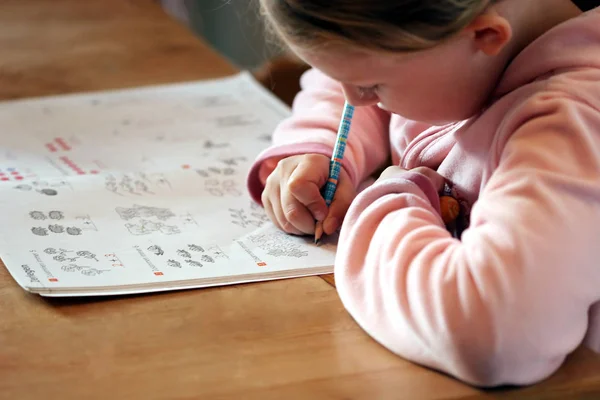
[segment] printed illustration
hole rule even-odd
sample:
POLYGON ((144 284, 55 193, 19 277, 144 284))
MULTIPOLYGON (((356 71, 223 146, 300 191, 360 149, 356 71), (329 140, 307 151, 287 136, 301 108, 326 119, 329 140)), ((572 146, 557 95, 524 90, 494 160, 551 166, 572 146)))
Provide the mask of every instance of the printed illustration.
POLYGON ((169 209, 156 207, 144 206, 135 203, 132 207, 117 207, 115 210, 122 220, 130 221, 123 226, 133 235, 137 236, 148 235, 154 233, 159 233, 167 235, 174 235, 182 232, 182 227, 189 225, 199 226, 190 213, 186 213, 178 216, 169 209))
POLYGON ((216 176, 232 176, 236 174, 236 170, 231 167, 217 168, 219 167, 209 167, 205 169, 197 169, 196 171, 200 176, 204 178, 208 178, 216 176))
POLYGON ((108 270, 100 270, 93 267, 74 264, 70 263, 72 264, 64 265, 60 268, 65 272, 80 272, 82 275, 87 276, 94 276, 99 275, 103 273, 108 272, 108 270))
POLYGON ((23 192, 35 192, 47 196, 54 196, 58 195, 60 191, 68 189, 72 190, 71 185, 67 182, 63 180, 46 181, 42 180, 36 180, 34 181, 30 181, 26 183, 22 183, 15 186, 14 185, 14 189, 23 192))
POLYGON ((157 256, 161 256, 164 255, 164 251, 163 250, 160 246, 156 245, 151 245, 153 246, 148 247, 148 251, 157 256))
POLYGON ((61 225, 55 224, 53 224, 48 226, 48 230, 53 233, 61 233, 65 232, 65 227, 61 225))
POLYGON ((105 186, 106 190, 121 196, 131 195, 135 196, 154 195, 156 190, 159 190, 165 188, 170 189, 171 187, 170 183, 163 174, 130 173, 118 177, 114 175, 110 174, 105 177, 105 186))
POLYGON ((83 234, 83 229, 74 226, 70 226, 65 227, 61 225, 53 224, 46 227, 39 227, 41 226, 31 228, 31 232, 35 235, 40 236, 47 236, 51 233, 56 234, 61 234, 65 233, 72 236, 78 236, 83 234))
POLYGON ((203 247, 196 245, 192 244, 188 244, 188 249, 195 252, 203 252, 205 251, 203 247))
POLYGON ((290 257, 299 258, 308 256, 308 251, 302 250, 301 245, 295 238, 279 230, 276 230, 272 232, 253 235, 249 236, 249 241, 264 251, 269 255, 275 257, 290 257))
POLYGON ((243 157, 233 157, 229 158, 221 159, 221 162, 226 165, 231 167, 234 166, 239 166, 243 163, 247 162, 248 158, 241 156, 243 157))
POLYGON ((208 255, 205 254, 201 256, 201 260, 205 262, 211 263, 215 263, 215 260, 211 257, 208 255))
POLYGON ((94 223, 91 219, 89 215, 76 215, 70 222, 62 211, 54 210, 46 212, 36 210, 29 213, 30 218, 36 221, 44 221, 51 222, 47 225, 43 226, 38 225, 31 228, 31 232, 37 236, 48 236, 51 234, 58 234, 74 236, 82 235, 86 231, 96 231, 98 230, 94 223))
POLYGON ((123 267, 124 265, 120 258, 114 253, 107 253, 109 254, 104 254, 104 257, 111 263, 113 267, 123 267))
POLYGON ((87 251, 77 251, 69 250, 61 248, 54 248, 50 247, 45 249, 44 252, 45 253, 53 256, 53 260, 60 262, 69 262, 73 263, 79 260, 80 258, 92 260, 99 262, 99 261, 94 253, 87 251))
POLYGON ((50 211, 47 216, 45 212, 39 211, 32 211, 28 213, 30 217, 31 218, 35 220, 45 220, 49 218, 49 219, 58 220, 64 219, 64 214, 60 211, 50 211))
POLYGON ((252 202, 250 206, 250 211, 243 209, 229 209, 231 218, 231 223, 239 226, 243 228, 246 228, 250 226, 260 227, 269 220, 264 210, 257 205, 252 202))
POLYGON ((169 259, 167 262, 167 264, 169 267, 178 268, 182 268, 182 267, 181 263, 173 259, 169 259))
POLYGON ((208 248, 207 251, 210 252, 215 259, 229 259, 229 257, 219 246, 215 245, 208 248))
POLYGON ((187 259, 184 261, 189 265, 193 267, 203 267, 203 264, 199 262, 193 260, 187 259))
POLYGON ((45 213, 38 211, 31 211, 29 214, 32 219, 37 220, 44 220, 47 218, 45 214, 45 213))
POLYGON ((242 191, 238 187, 238 185, 236 181, 232 179, 221 180, 215 179, 206 179, 205 182, 205 190, 211 195, 217 197, 231 196, 238 197, 242 196, 242 191))
POLYGON ((141 219, 135 223, 126 223, 125 226, 130 233, 137 236, 146 235, 157 232, 168 235, 178 234, 182 232, 177 226, 164 224, 163 222, 155 222, 145 219, 141 219))
POLYGON ((176 216, 170 209, 164 208, 151 207, 134 204, 131 208, 117 207, 116 211, 122 219, 128 221, 135 218, 149 218, 154 217, 162 221, 165 221, 176 216))
POLYGON ((179 249, 181 250, 177 250, 177 255, 181 257, 191 259, 192 257, 192 256, 188 251, 179 249))
POLYGON ((64 219, 64 214, 60 211, 51 211, 48 213, 48 217, 51 219, 56 220, 60 220, 64 219))

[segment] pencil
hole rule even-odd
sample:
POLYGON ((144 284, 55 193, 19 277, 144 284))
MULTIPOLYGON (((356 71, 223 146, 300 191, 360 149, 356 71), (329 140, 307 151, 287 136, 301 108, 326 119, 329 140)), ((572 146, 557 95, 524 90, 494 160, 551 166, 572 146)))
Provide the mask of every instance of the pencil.
MULTIPOLYGON (((337 187, 340 172, 346 147, 348 137, 355 108, 347 102, 345 102, 343 113, 339 127, 334 148, 330 162, 329 175, 328 179, 323 190, 323 196, 328 207, 330 206, 334 198, 337 187)), ((317 221, 315 232, 315 243, 318 245, 323 234, 323 221, 317 221)))

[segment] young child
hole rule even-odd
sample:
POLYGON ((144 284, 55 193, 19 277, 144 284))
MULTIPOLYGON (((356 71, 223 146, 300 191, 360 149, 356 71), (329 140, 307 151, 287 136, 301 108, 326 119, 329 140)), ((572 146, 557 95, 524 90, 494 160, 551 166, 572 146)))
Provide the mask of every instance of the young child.
POLYGON ((323 221, 327 235, 342 225, 335 269, 338 292, 349 313, 379 343, 406 359, 447 373, 473 385, 532 384, 550 376, 581 343, 600 351, 600 8, 587 11, 598 3, 554 0, 260 0, 267 18, 294 52, 314 68, 302 76, 302 90, 294 101, 293 113, 273 134, 274 145, 262 153, 249 173, 248 184, 255 201, 262 203, 274 223, 290 234, 313 234, 316 220, 323 221), (328 210, 319 191, 327 179, 329 163, 345 98, 357 107, 336 198, 328 210), (461 204, 454 236, 440 217, 440 195, 445 191, 461 204), (359 187, 376 171, 390 165, 374 184, 361 191, 359 187))

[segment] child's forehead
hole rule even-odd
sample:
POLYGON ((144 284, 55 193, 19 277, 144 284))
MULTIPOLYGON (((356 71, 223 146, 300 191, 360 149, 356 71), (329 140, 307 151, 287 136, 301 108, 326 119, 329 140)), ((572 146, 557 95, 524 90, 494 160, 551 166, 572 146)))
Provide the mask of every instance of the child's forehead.
POLYGON ((394 71, 401 65, 425 55, 435 49, 419 51, 421 52, 403 53, 379 52, 346 45, 319 46, 312 48, 306 48, 291 46, 292 50, 306 63, 320 70, 335 80, 343 82, 349 82, 364 81, 366 76, 379 74, 394 71))

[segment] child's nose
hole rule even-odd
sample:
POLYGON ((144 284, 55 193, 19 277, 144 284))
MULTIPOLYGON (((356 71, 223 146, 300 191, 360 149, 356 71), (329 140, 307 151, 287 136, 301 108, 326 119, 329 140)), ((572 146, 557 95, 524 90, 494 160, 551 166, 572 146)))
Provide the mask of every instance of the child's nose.
POLYGON ((373 90, 365 90, 355 86, 346 84, 342 84, 343 91, 347 101, 354 106, 369 106, 378 104, 379 100, 377 93, 373 90))

